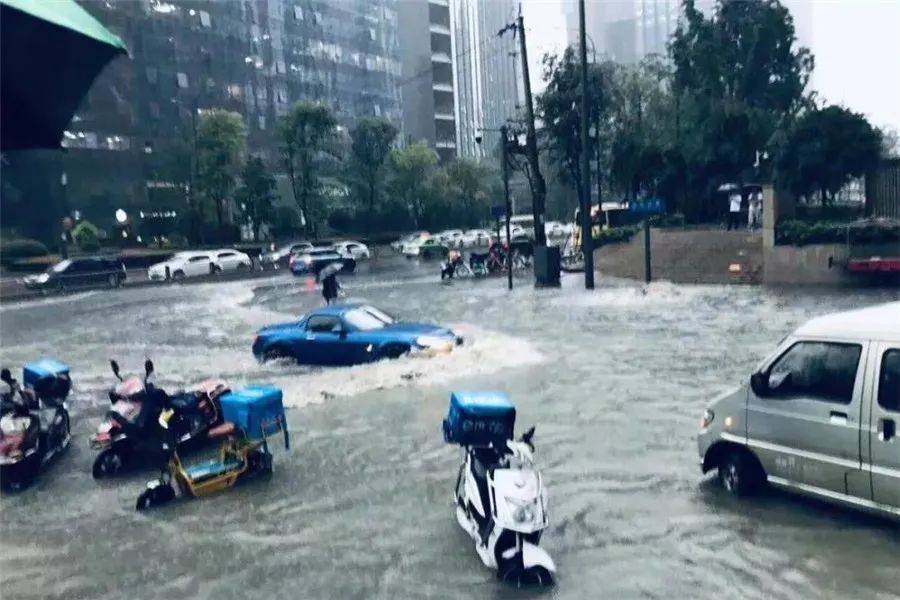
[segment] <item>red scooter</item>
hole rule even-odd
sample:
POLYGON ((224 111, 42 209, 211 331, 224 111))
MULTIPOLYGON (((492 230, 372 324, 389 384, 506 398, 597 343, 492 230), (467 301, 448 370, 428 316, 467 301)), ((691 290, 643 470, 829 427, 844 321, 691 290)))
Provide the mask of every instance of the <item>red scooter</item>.
POLYGON ((90 442, 92 448, 101 451, 93 463, 92 473, 95 479, 113 476, 128 468, 152 459, 158 451, 157 432, 159 414, 165 409, 172 409, 174 413, 171 427, 179 444, 206 438, 207 431, 221 422, 221 411, 217 398, 229 390, 227 384, 220 380, 209 380, 202 383, 196 389, 171 396, 148 381, 155 368, 150 360, 145 361, 145 377, 130 376, 123 379, 116 361, 110 361, 113 372, 120 381, 109 393, 112 405, 90 442))

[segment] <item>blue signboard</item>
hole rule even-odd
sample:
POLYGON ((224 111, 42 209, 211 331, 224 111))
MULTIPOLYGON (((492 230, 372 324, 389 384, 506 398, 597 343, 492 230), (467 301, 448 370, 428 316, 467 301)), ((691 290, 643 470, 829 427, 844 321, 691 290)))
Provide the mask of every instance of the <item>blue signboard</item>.
POLYGON ((491 206, 491 214, 492 218, 496 220, 500 220, 505 219, 506 213, 506 207, 501 205, 496 206, 491 206))
POLYGON ((657 214, 665 213, 665 200, 660 198, 649 198, 646 199, 635 201, 629 203, 629 212, 646 215, 657 214))

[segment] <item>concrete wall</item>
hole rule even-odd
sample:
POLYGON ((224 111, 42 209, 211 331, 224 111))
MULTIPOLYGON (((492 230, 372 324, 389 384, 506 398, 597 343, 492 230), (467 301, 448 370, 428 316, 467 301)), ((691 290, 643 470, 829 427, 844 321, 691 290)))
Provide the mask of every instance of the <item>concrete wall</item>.
POLYGON ((846 270, 845 266, 848 256, 846 245, 840 244, 817 244, 800 247, 787 245, 765 247, 763 251, 764 265, 762 282, 773 285, 790 284, 812 284, 851 285, 857 282, 858 277, 846 270))
MULTIPOLYGON (((728 231, 717 229, 689 230, 653 228, 651 232, 651 267, 653 280, 666 280, 678 283, 760 283, 762 278, 762 240, 760 232, 728 231)), ((627 243, 608 245, 595 250, 595 266, 600 275, 644 280, 644 235, 641 230, 627 243)))

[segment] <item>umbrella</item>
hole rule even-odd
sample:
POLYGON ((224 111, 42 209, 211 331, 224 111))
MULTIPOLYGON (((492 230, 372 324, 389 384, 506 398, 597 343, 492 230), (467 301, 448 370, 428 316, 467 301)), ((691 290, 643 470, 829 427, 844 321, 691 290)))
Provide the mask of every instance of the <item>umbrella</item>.
POLYGON ((343 263, 339 262, 333 262, 323 267, 319 274, 320 279, 323 279, 337 273, 343 269, 343 263))
POLYGON ((40 148, 58 148, 64 131, 95 77, 113 57, 128 53, 124 43, 72 0, 35 1, 31 0, 0 0, 0 116, 0 151, 40 148))

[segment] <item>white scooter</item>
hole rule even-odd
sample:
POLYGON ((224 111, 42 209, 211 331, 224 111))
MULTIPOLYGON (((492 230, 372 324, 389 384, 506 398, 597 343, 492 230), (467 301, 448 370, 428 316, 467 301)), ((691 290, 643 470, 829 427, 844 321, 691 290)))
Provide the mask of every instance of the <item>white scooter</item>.
POLYGON ((533 427, 518 441, 506 440, 506 448, 496 449, 492 446, 466 447, 465 461, 460 468, 455 491, 456 515, 460 526, 473 538, 477 552, 485 566, 497 570, 499 578, 505 582, 517 585, 551 585, 556 568, 550 556, 538 546, 542 531, 548 526, 547 497, 540 474, 534 467, 532 438, 535 432, 533 427))

